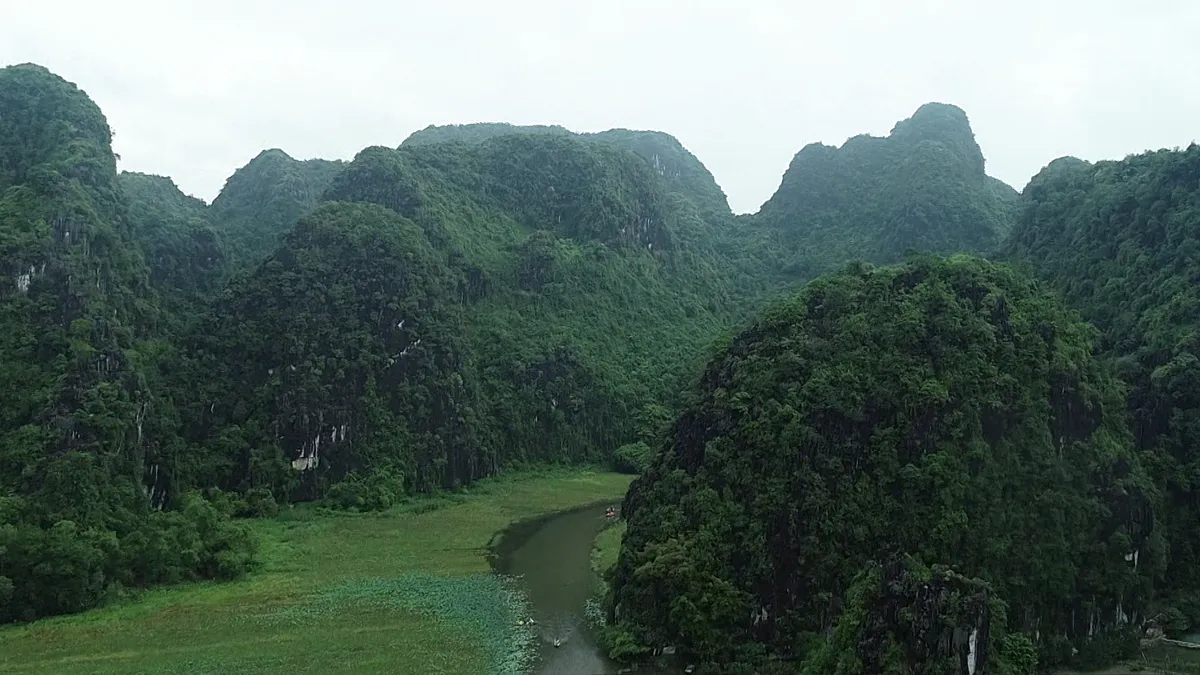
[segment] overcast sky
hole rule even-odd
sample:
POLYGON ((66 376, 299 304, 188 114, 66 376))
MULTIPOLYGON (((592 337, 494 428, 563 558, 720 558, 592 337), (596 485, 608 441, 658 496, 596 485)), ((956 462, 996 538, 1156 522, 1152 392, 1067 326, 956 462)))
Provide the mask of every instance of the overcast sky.
POLYGON ((0 64, 36 61, 79 85, 102 107, 115 131, 121 169, 171 175, 185 192, 211 201, 232 172, 266 147, 280 147, 295 157, 350 158, 366 145, 397 145, 411 132, 430 124, 488 121, 559 124, 581 132, 620 127, 663 130, 676 136, 709 167, 738 212, 754 211, 774 191, 793 154, 812 140, 839 144, 861 132, 883 135, 927 100, 954 103, 967 111, 992 174, 1020 189, 1034 173, 1058 155, 1103 159, 1200 140, 1200 0, 994 0, 854 0, 632 1, 508 0, 501 2, 438 0, 109 0, 0 0, 0 64))

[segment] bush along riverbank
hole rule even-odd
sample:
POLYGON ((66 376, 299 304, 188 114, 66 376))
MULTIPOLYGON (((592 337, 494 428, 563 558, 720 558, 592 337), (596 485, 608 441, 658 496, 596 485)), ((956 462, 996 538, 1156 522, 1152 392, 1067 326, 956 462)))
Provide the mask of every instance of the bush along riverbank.
POLYGON ((591 551, 591 566, 595 591, 586 608, 588 621, 602 634, 606 622, 603 608, 610 590, 609 580, 620 550, 621 541, 626 528, 625 521, 615 519, 607 523, 597 535, 591 551))
POLYGON ((104 671, 159 673, 259 673, 289 671, 330 673, 427 672, 468 675, 522 672, 533 652, 532 635, 516 619, 528 615, 527 601, 510 580, 493 574, 487 555, 490 540, 513 523, 603 500, 620 499, 632 477, 606 472, 562 470, 485 480, 468 490, 408 502, 381 513, 347 513, 300 506, 284 510, 275 518, 244 521, 260 539, 262 567, 243 580, 229 583, 197 583, 147 592, 139 600, 79 614, 0 629, 0 670, 25 673, 83 674, 104 671))

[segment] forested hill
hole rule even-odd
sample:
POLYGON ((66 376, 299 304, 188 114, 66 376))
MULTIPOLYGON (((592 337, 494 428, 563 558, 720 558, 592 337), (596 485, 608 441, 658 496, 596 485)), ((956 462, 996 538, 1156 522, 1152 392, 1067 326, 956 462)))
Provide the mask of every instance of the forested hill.
POLYGON ((130 208, 131 223, 146 260, 150 264, 152 282, 175 314, 196 314, 196 302, 209 299, 232 275, 249 272, 275 249, 299 218, 313 210, 346 162, 315 159, 300 162, 278 149, 264 151, 234 173, 211 205, 182 193, 170 178, 123 171, 118 181, 130 208))
POLYGON ((931 103, 921 106, 911 117, 896 124, 888 137, 855 136, 837 148, 818 143, 809 144, 796 154, 775 193, 756 214, 742 220, 760 239, 761 255, 787 278, 805 281, 858 258, 877 263, 897 262, 908 248, 941 253, 964 252, 987 253, 994 250, 1010 227, 1017 191, 984 173, 984 159, 964 112, 953 105, 931 103))
POLYGON ((674 137, 662 132, 615 129, 597 133, 575 133, 556 125, 539 125, 521 126, 502 123, 478 123, 461 125, 431 126, 413 133, 403 142, 402 147, 450 142, 475 143, 502 136, 535 134, 565 136, 611 144, 636 153, 648 161, 664 181, 667 189, 689 199, 709 219, 731 216, 726 196, 706 167, 674 137))
POLYGON ((327 187, 344 166, 344 162, 319 159, 298 161, 279 149, 269 149, 262 152, 246 165, 235 171, 211 205, 212 217, 227 242, 231 262, 240 268, 250 267, 271 252, 294 223, 317 204, 327 187))
MULTIPOLYGON (((235 512, 262 512, 281 500, 330 498, 351 506, 386 506, 396 494, 462 484, 523 462, 608 461, 616 447, 644 438, 661 423, 710 341, 752 310, 763 289, 719 253, 728 207, 708 172, 672 138, 659 133, 611 132, 605 141, 566 134, 505 135, 475 143, 408 144, 401 149, 367 148, 352 162, 295 161, 279 150, 267 150, 234 174, 211 207, 180 193, 169 178, 129 173, 116 177, 105 136, 101 188, 111 208, 88 213, 127 242, 100 266, 99 283, 140 310, 126 318, 125 350, 139 355, 140 383, 130 394, 152 397, 137 415, 155 450, 139 457, 140 481, 155 506, 180 507, 191 489, 217 487, 243 496, 235 512), (719 208, 703 208, 704 195, 680 193, 679 177, 702 174, 719 208), (126 283, 110 282, 104 272, 126 255, 126 283)), ((42 90, 71 86, 37 68, 28 90, 49 125, 62 113, 42 90)), ((71 147, 72 139, 12 128, 5 144, 23 151, 25 144, 71 147)), ((40 262, 9 277, 37 285, 40 262)), ((22 178, 26 167, 9 160, 9 173, 22 178)), ((90 268, 73 275, 78 280, 97 276, 90 268)), ((20 363, 16 344, 5 355, 20 363)), ((47 328, 27 332, 37 340, 47 328)))
POLYGON ((0 508, 4 517, 0 555, 3 619, 26 619, 89 607, 122 587, 237 574, 249 567, 253 548, 244 531, 228 524, 229 515, 270 513, 281 500, 316 499, 347 507, 384 508, 408 492, 460 485, 524 462, 607 461, 619 445, 650 437, 710 342, 753 307, 754 281, 737 279, 711 243, 714 223, 689 199, 671 190, 661 166, 615 144, 545 134, 400 149, 367 148, 351 163, 299 162, 268 150, 237 172, 211 207, 184 196, 168 178, 116 172, 107 122, 83 92, 41 67, 23 66, 0 70, 0 229, 5 281, 0 356, 5 382, 0 441, 0 508))
POLYGON ((816 280, 774 307, 712 359, 692 398, 658 442, 651 468, 632 486, 624 507, 629 526, 613 581, 608 639, 615 654, 631 656, 668 643, 702 661, 763 665, 764 655, 801 657, 803 674, 900 672, 917 662, 925 672, 962 672, 961 663, 976 663, 977 672, 1032 673, 1067 664, 1086 669, 1134 655, 1148 628, 1181 637, 1200 625, 1200 530, 1196 528, 1200 307, 1200 145, 1093 164, 1069 157, 1054 161, 1028 184, 1016 205, 1015 223, 995 255, 1018 268, 962 257, 941 260, 919 255, 900 266, 879 268, 856 264, 816 280))
POLYGON ((688 200, 672 199, 654 166, 629 150, 566 136, 509 135, 474 144, 453 143, 364 149, 332 182, 321 205, 248 278, 230 283, 189 343, 207 380, 189 407, 189 440, 212 467, 205 479, 232 489, 267 491, 276 499, 319 498, 334 494, 354 505, 387 504, 390 495, 462 484, 518 462, 602 461, 658 423, 712 339, 730 327, 758 291, 752 284, 741 287, 708 242, 712 227, 688 200))
POLYGON ((150 274, 130 224, 132 215, 119 184, 106 117, 82 91, 39 66, 23 65, 0 69, 0 372, 0 535, 0 621, 20 620, 85 609, 129 586, 237 575, 248 567, 254 546, 243 529, 233 526, 206 501, 180 494, 166 513, 151 489, 158 456, 177 443, 171 430, 170 402, 157 386, 154 341, 163 310, 150 286, 150 274))
POLYGON ((1055 161, 1033 178, 1025 190, 1021 214, 1002 255, 1026 264, 1061 291, 1066 300, 1102 330, 1104 352, 1114 358, 1130 388, 1128 408, 1137 447, 1145 453, 1167 498, 1164 510, 1170 553, 1164 583, 1177 590, 1174 605, 1192 625, 1200 625, 1200 584, 1195 573, 1200 562, 1200 511, 1196 483, 1200 462, 1195 450, 1200 438, 1200 148, 1194 144, 1184 150, 1164 150, 1093 164, 1069 157, 1055 161))
POLYGON ((1089 660, 1107 659, 1107 636, 1162 612, 1176 629, 1200 622, 1200 595, 1186 593, 1200 552, 1193 531, 1197 306, 1199 149, 1157 153, 1096 165, 1060 159, 1033 180, 1022 196, 988 175, 965 113, 952 105, 925 104, 884 138, 857 136, 838 148, 815 144, 798 152, 776 193, 758 214, 735 217, 713 175, 679 141, 665 133, 619 129, 596 133, 496 124, 426 128, 396 147, 368 146, 350 161, 298 160, 268 149, 233 174, 211 206, 181 193, 169 177, 117 172, 107 120, 86 94, 43 68, 26 64, 0 70, 0 420, 0 620, 24 620, 85 609, 132 587, 238 575, 254 566, 255 543, 234 517, 272 514, 284 503, 310 499, 335 508, 381 510, 416 492, 455 488, 506 470, 542 464, 606 462, 644 474, 626 500, 630 526, 614 581, 613 650, 628 657, 671 643, 697 656, 759 663, 766 655, 809 656, 810 672, 860 672, 887 656, 924 664, 973 629, 994 662, 1023 674, 1036 646, 1046 664, 1069 658, 1073 642, 1089 660), (891 268, 907 250, 993 252, 1031 266, 1103 332, 1101 338, 1027 275, 978 258, 916 255, 891 268), (935 621, 949 628, 906 646, 889 637, 935 621), (1116 363, 1132 391, 1127 401, 1111 370, 1116 363))
POLYGON ((119 176, 119 185, 127 202, 133 237, 139 244, 150 271, 150 283, 158 292, 172 320, 197 311, 200 302, 219 290, 226 272, 225 240, 212 221, 212 214, 204 201, 183 194, 169 177, 123 172, 119 176))
POLYGON ((565 136, 573 136, 578 135, 560 125, 515 125, 508 123, 481 123, 442 125, 430 125, 411 134, 402 142, 402 146, 428 145, 442 143, 477 143, 501 136, 519 134, 543 134, 565 136))
POLYGON ((915 672, 898 664, 921 664, 920 672, 957 673, 968 657, 1001 673, 1031 673, 1034 636, 1046 666, 1070 659, 1072 642, 1082 648, 1081 661, 1104 662, 1112 644, 1096 638, 1152 615, 1154 575, 1163 561, 1162 534, 1154 528, 1155 490, 1129 441, 1118 381, 1093 352, 1093 331, 1027 277, 1009 268, 965 255, 944 259, 925 255, 882 269, 859 263, 817 280, 773 306, 710 361, 689 402, 664 436, 649 470, 632 484, 623 509, 629 523, 613 582, 609 641, 622 657, 671 644, 697 662, 762 666, 762 656, 806 657, 805 674, 915 672))

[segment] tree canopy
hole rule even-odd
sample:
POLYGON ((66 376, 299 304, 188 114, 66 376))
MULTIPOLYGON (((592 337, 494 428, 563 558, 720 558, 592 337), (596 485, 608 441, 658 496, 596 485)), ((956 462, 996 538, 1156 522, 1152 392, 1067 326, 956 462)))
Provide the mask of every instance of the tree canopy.
POLYGON ((614 581, 614 626, 645 646, 673 646, 717 663, 762 651, 783 656, 835 624, 858 569, 889 553, 910 555, 925 565, 941 564, 985 581, 1006 604, 1008 625, 1018 630, 1075 638, 1144 612, 1163 547, 1154 527, 1155 490, 1129 443, 1119 380, 1093 356, 1093 331, 1028 278, 1006 267, 975 258, 918 256, 901 265, 877 268, 861 263, 813 281, 797 294, 775 304, 709 363, 691 400, 675 421, 651 467, 631 488, 623 511, 629 523, 614 581))
POLYGON ((414 493, 448 489, 526 465, 603 462, 641 475, 625 500, 629 526, 613 582, 609 647, 629 658, 669 645, 702 659, 755 668, 775 656, 804 673, 951 672, 966 662, 1006 675, 1071 660, 1078 666, 1109 661, 1150 620, 1178 632, 1200 623, 1195 439, 1200 206, 1200 146, 1093 164, 1066 157, 1049 164, 1020 194, 990 176, 964 110, 929 102, 883 137, 853 136, 838 148, 814 143, 798 151, 773 197, 755 214, 736 216, 705 165, 668 133, 623 129, 578 134, 559 126, 453 125, 421 129, 397 147, 368 146, 349 161, 300 160, 268 148, 232 174, 212 204, 183 194, 169 177, 117 171, 107 119, 82 90, 40 66, 0 68, 0 382, 0 622, 85 610, 128 589, 186 580, 233 578, 255 567, 256 544, 237 518, 273 514, 281 503, 312 500, 333 508, 383 510, 414 493))
POLYGON ((795 155, 777 190, 756 215, 744 218, 747 228, 762 238, 763 253, 786 277, 806 280, 835 269, 850 260, 860 259, 879 264, 896 262, 910 249, 940 253, 988 253, 997 247, 1011 225, 1017 192, 984 172, 984 159, 964 112, 953 105, 933 103, 922 105, 910 118, 897 123, 888 137, 855 136, 837 148, 818 143, 808 145, 795 155))
POLYGON ((1025 191, 1020 217, 1001 255, 1026 265, 1046 280, 1100 329, 1102 353, 1114 360, 1129 388, 1128 412, 1135 443, 1167 498, 1164 511, 1171 561, 1160 582, 1191 625, 1200 624, 1200 591, 1194 572, 1200 562, 1199 504, 1195 480, 1200 461, 1195 449, 1200 438, 1200 210, 1200 147, 1194 144, 1183 150, 1165 150, 1093 164, 1069 157, 1055 161, 1033 178, 1025 191))

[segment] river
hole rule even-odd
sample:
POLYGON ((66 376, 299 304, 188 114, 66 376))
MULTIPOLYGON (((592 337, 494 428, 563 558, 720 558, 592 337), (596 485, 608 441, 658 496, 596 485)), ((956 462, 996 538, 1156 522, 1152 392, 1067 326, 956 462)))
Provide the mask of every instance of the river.
MULTIPOLYGON (((605 657, 586 618, 588 600, 597 594, 598 586, 590 565, 591 550, 596 536, 604 525, 606 503, 560 513, 537 520, 516 525, 505 531, 497 547, 493 566, 499 573, 519 577, 530 601, 537 634, 540 638, 540 659, 535 672, 547 675, 606 675, 618 673, 618 666, 605 657), (556 639, 562 641, 559 647, 552 646, 556 639)), ((638 669, 639 674, 661 672, 638 669)))
MULTIPOLYGON (((619 672, 618 666, 605 657, 586 618, 587 603, 598 591, 598 583, 591 569, 590 556, 595 538, 604 525, 606 503, 550 515, 537 520, 517 524, 504 531, 494 551, 493 567, 498 573, 517 576, 530 601, 537 634, 540 638, 540 658, 535 671, 538 675, 612 675, 619 672), (561 640, 561 647, 552 646, 555 639, 561 640)), ((1168 665, 1172 673, 1200 673, 1200 650, 1189 650, 1169 645, 1159 645, 1146 652, 1151 665, 1168 665)), ((672 671, 642 668, 637 668, 636 675, 664 675, 672 671)), ((1114 674, 1127 672, 1119 669, 1104 671, 1114 674)), ((1200 642, 1200 634, 1186 639, 1200 642)))

